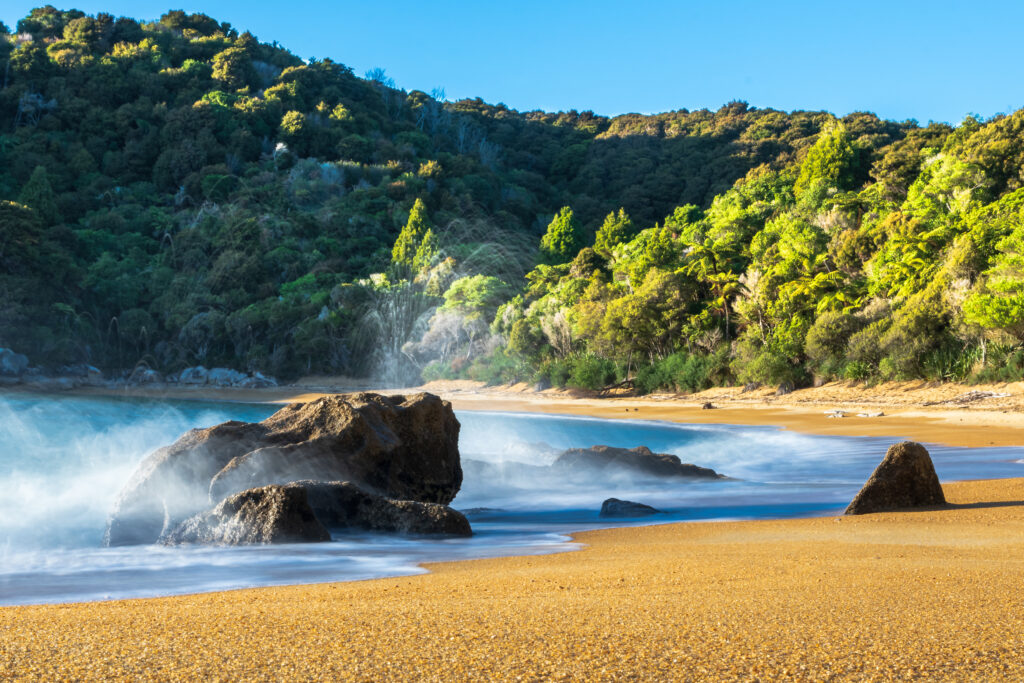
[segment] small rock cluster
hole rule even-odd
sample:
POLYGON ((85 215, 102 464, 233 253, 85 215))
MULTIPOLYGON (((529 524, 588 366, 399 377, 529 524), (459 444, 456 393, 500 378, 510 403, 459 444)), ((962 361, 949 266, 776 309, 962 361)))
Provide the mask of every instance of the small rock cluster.
POLYGON ((112 387, 139 386, 160 387, 168 385, 228 388, 263 388, 279 386, 276 380, 259 372, 245 373, 230 368, 214 368, 209 370, 202 366, 190 367, 175 373, 164 374, 142 363, 120 378, 106 378, 98 368, 85 364, 63 366, 53 371, 31 366, 28 357, 7 348, 0 348, 0 387, 21 385, 27 388, 45 392, 70 390, 82 387, 112 387))
POLYGON ((105 384, 102 372, 95 367, 85 364, 79 364, 60 367, 56 372, 46 372, 40 368, 31 366, 28 357, 7 348, 0 348, 0 386, 8 386, 21 385, 27 388, 42 391, 60 391, 69 390, 83 386, 101 386, 105 384))
POLYGON ((266 376, 259 372, 248 374, 228 368, 216 368, 208 369, 201 365, 186 368, 178 372, 165 375, 144 366, 137 367, 126 380, 129 385, 158 385, 165 384, 195 387, 248 388, 262 388, 279 386, 274 378, 266 376))

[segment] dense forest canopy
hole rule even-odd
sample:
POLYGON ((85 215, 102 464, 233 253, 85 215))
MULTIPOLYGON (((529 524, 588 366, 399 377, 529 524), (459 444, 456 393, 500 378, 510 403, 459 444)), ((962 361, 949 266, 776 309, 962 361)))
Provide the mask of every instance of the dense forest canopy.
POLYGON ((379 68, 361 78, 332 60, 307 60, 205 15, 171 11, 152 23, 45 6, 0 32, 0 343, 49 368, 87 362, 115 372, 143 364, 168 372, 200 363, 292 377, 309 373, 375 376, 398 382, 462 375, 489 381, 535 380, 592 388, 631 378, 640 389, 700 389, 714 383, 906 378, 1017 378, 1024 372, 1024 112, 950 125, 884 121, 869 113, 783 112, 732 102, 719 109, 607 118, 588 112, 519 112, 478 100, 446 101, 441 92, 401 91, 379 68))

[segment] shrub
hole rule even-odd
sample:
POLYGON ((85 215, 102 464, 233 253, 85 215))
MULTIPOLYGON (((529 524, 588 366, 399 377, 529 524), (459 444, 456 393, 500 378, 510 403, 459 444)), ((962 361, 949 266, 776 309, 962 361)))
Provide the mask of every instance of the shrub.
POLYGON ((926 379, 937 381, 962 381, 967 378, 975 364, 980 359, 981 351, 979 347, 964 349, 947 346, 936 349, 925 356, 922 361, 923 374, 926 379))
POLYGON ((648 393, 660 389, 667 389, 684 392, 698 392, 718 384, 723 384, 729 379, 728 366, 728 349, 723 347, 713 354, 707 355, 678 352, 639 369, 635 378, 636 386, 641 393, 648 393))
POLYGON ((595 390, 602 388, 614 382, 616 378, 616 368, 613 361, 588 354, 575 357, 571 363, 571 372, 567 382, 569 386, 576 388, 595 390))
POLYGON ((835 312, 826 312, 818 317, 807 333, 804 350, 811 368, 820 374, 831 378, 840 375, 842 368, 842 363, 850 337, 862 326, 861 320, 852 315, 835 312))
POLYGON ((523 362, 508 354, 504 348, 500 348, 488 356, 478 358, 467 370, 467 374, 470 379, 483 382, 488 385, 517 382, 526 376, 527 368, 523 362))
POLYGON ((807 385, 808 376, 806 370, 802 367, 793 363, 790 358, 770 348, 765 348, 754 360, 745 367, 743 373, 739 375, 743 381, 748 382, 752 381, 771 385, 775 384, 790 383, 796 386, 807 385))
POLYGON ((991 344, 988 349, 984 366, 969 378, 971 382, 976 383, 1014 382, 1024 379, 1024 348, 1015 346, 1011 347, 991 344))
POLYGON ((438 380, 455 379, 457 375, 452 369, 449 364, 436 360, 429 363, 421 372, 421 377, 424 382, 428 382, 438 380))
POLYGON ((873 372, 872 366, 866 363, 859 361, 852 361, 845 364, 842 374, 846 379, 853 380, 865 380, 871 377, 873 372))
POLYGON ((552 360, 541 366, 538 372, 538 379, 546 378, 552 387, 563 387, 567 384, 572 370, 571 365, 568 359, 557 359, 552 360))

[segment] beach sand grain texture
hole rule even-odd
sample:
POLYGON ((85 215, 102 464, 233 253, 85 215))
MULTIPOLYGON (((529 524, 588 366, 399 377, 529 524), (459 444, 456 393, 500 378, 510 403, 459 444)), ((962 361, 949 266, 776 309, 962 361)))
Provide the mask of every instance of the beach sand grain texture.
POLYGON ((0 608, 0 677, 22 680, 482 680, 1023 680, 1024 672, 1024 479, 954 483, 944 487, 952 507, 938 510, 776 521, 672 524, 588 532, 576 537, 587 546, 578 552, 430 565, 431 574, 359 582, 257 589, 168 598, 65 605, 0 608))

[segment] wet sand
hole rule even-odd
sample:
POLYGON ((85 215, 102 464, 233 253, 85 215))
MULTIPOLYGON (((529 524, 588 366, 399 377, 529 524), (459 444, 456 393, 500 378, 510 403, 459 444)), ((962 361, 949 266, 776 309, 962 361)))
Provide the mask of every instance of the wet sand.
POLYGON ((1024 479, 949 484, 945 488, 952 507, 941 510, 779 521, 679 524, 587 532, 576 537, 587 546, 581 551, 541 557, 507 558, 433 565, 428 575, 350 583, 260 589, 158 599, 0 609, 0 673, 16 679, 73 680, 321 680, 695 680, 888 680, 910 678, 937 680, 1022 680, 1024 668, 1024 479))

